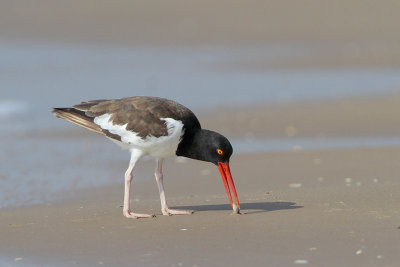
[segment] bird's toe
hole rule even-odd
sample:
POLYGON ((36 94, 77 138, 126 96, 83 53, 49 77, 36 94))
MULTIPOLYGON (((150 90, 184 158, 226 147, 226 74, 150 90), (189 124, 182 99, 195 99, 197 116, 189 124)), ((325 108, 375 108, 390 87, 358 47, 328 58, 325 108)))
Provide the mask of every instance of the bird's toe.
POLYGON ((164 216, 165 215, 169 215, 167 216, 176 215, 189 215, 194 213, 194 211, 192 210, 180 210, 168 209, 164 211, 162 211, 164 216))
POLYGON ((139 218, 151 218, 157 216, 154 214, 143 214, 135 213, 128 211, 124 211, 123 214, 126 218, 138 219, 139 218))

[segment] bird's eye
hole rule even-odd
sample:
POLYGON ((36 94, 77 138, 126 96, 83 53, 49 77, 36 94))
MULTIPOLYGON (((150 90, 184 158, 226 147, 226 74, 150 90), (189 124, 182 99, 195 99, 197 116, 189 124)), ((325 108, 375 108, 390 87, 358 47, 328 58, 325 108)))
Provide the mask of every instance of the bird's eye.
POLYGON ((220 149, 218 149, 216 150, 218 155, 222 155, 225 153, 220 149))

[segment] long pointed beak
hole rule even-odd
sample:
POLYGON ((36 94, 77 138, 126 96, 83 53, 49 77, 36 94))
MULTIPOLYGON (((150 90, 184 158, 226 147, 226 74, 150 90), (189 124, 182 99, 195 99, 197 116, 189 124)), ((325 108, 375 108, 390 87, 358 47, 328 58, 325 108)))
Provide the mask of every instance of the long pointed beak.
POLYGON ((222 179, 224 183, 225 188, 230 202, 232 206, 233 210, 239 212, 240 210, 240 205, 237 194, 236 190, 231 174, 230 170, 229 163, 223 163, 219 162, 218 164, 218 168, 221 174, 222 179), (236 204, 233 203, 229 186, 229 184, 232 189, 236 202, 236 204), (237 206, 237 208, 234 207, 237 206))

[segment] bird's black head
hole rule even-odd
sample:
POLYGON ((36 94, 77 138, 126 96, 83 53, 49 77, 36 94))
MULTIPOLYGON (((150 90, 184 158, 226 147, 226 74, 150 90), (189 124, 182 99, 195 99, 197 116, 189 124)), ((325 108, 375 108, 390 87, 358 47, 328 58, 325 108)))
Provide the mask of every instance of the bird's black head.
POLYGON ((233 209, 236 213, 240 213, 240 205, 236 190, 232 177, 229 164, 230 158, 233 152, 233 148, 227 138, 218 133, 207 130, 200 130, 188 136, 184 136, 178 147, 176 155, 213 163, 218 166, 228 197, 233 209), (233 203, 229 185, 231 186, 236 203, 233 203))
POLYGON ((229 163, 230 158, 233 152, 233 149, 228 139, 219 133, 207 130, 201 130, 192 136, 187 138, 187 141, 185 137, 179 146, 176 155, 209 162, 216 164, 220 163, 229 163))

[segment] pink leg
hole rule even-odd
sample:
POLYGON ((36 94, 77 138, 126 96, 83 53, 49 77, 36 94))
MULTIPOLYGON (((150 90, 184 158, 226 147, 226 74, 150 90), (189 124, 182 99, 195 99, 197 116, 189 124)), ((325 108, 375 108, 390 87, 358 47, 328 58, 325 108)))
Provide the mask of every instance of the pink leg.
POLYGON ((136 161, 141 157, 141 153, 136 153, 136 151, 132 151, 130 164, 125 174, 125 185, 124 200, 123 215, 127 218, 144 218, 153 217, 156 215, 146 214, 140 214, 131 212, 130 207, 130 188, 131 182, 133 178, 133 175, 132 175, 136 161))
POLYGON ((157 183, 160 195, 161 205, 161 210, 163 215, 188 215, 193 213, 193 211, 187 210, 177 210, 169 209, 166 200, 163 184, 163 178, 162 169, 163 159, 158 159, 157 162, 157 168, 155 174, 155 176, 157 183))

